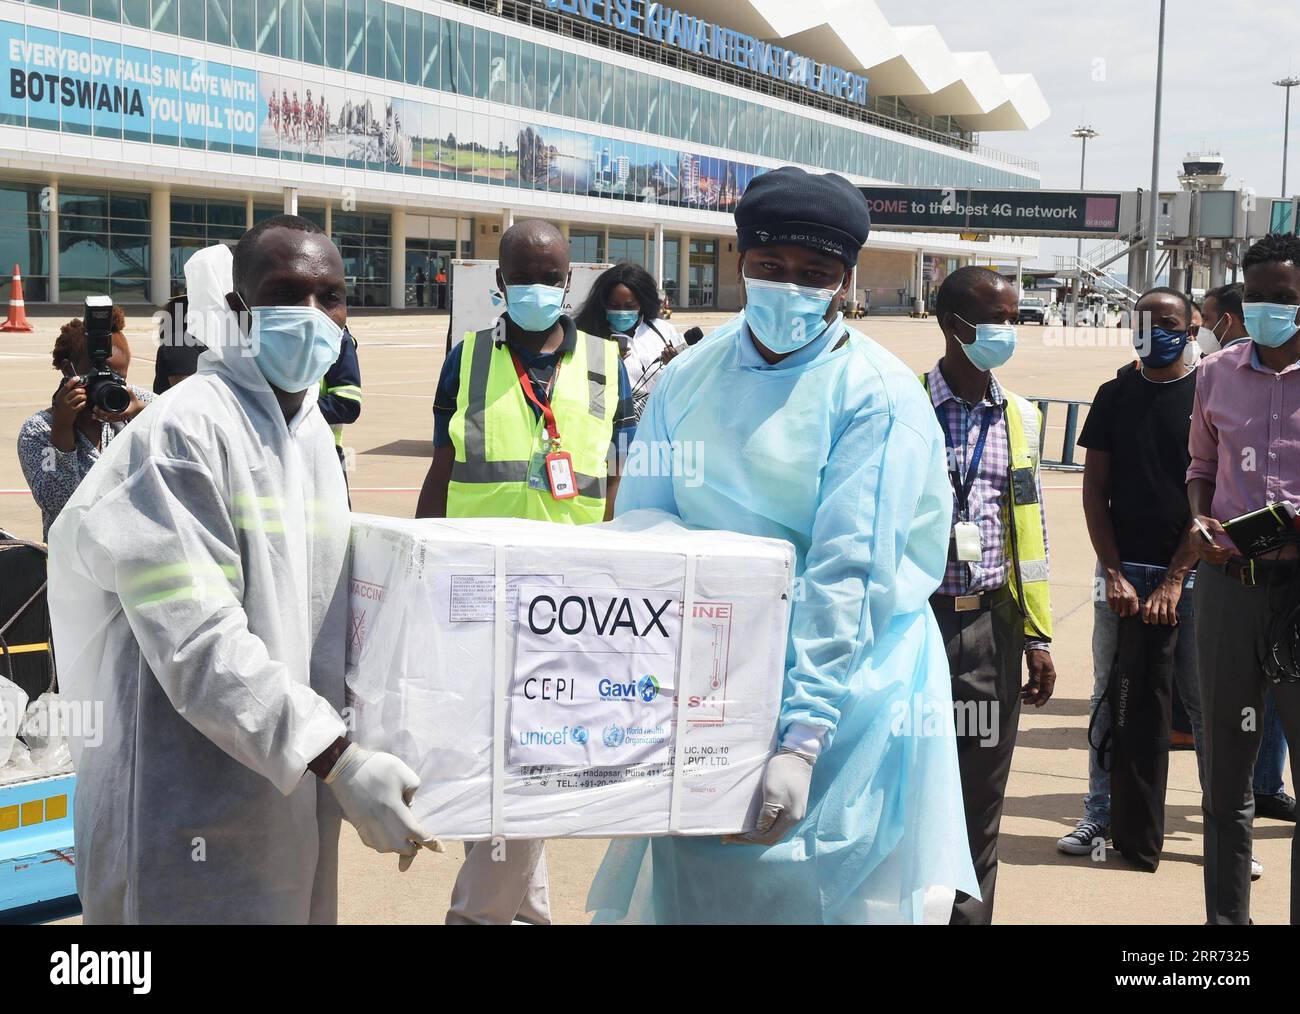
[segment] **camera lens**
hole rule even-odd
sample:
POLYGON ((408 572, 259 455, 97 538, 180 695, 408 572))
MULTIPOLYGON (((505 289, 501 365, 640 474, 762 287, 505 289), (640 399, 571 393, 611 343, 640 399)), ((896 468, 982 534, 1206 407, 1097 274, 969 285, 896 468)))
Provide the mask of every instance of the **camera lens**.
POLYGON ((120 414, 126 411, 130 407, 131 396, 126 387, 114 382, 100 383, 94 394, 94 400, 98 408, 109 414, 120 414))

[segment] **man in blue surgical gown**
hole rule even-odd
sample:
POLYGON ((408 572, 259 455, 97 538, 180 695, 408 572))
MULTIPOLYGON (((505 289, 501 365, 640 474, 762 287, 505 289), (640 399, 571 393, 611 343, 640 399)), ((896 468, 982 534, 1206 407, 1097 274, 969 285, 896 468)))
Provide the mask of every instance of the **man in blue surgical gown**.
POLYGON ((927 601, 944 575, 952 511, 943 439, 925 392, 902 362, 845 324, 840 309, 870 223, 866 201, 846 179, 787 167, 756 177, 735 210, 746 310, 668 366, 642 417, 635 438, 645 459, 691 445, 703 468, 672 475, 624 476, 616 511, 663 509, 696 526, 787 539, 797 549, 799 577, 792 611, 778 749, 765 770, 756 830, 731 839, 677 837, 616 841, 605 858, 587 902, 600 921, 775 923, 947 922, 954 890, 978 894, 967 846, 945 650, 927 601))

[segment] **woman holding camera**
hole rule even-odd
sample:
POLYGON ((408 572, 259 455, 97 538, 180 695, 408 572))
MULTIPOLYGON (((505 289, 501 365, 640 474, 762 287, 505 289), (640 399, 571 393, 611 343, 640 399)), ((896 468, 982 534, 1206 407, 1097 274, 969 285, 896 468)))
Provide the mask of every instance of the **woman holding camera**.
MULTIPOLYGON (((77 317, 63 326, 52 350, 53 367, 64 376, 52 399, 51 407, 32 414, 21 427, 18 439, 18 458, 30 488, 42 514, 42 538, 46 538, 51 524, 108 443, 155 397, 149 391, 126 384, 129 403, 123 412, 110 413, 92 405, 85 381, 92 365, 88 354, 84 322, 77 317)), ((125 382, 132 354, 124 334, 125 316, 120 307, 113 307, 112 352, 104 365, 125 382)))

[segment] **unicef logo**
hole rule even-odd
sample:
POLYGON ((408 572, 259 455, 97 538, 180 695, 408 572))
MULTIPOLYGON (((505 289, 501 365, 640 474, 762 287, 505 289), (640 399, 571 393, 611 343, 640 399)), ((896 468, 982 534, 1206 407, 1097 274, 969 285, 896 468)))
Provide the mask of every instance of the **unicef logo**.
POLYGON ((625 738, 625 732, 623 727, 618 725, 607 725, 603 731, 603 743, 608 748, 616 748, 622 744, 625 738))
POLYGON ((659 693, 660 685, 657 679, 652 675, 644 675, 638 683, 638 693, 643 702, 648 703, 653 702, 659 693))
POLYGON ((579 745, 585 745, 588 740, 588 733, 584 726, 575 726, 572 731, 572 738, 573 742, 579 745))

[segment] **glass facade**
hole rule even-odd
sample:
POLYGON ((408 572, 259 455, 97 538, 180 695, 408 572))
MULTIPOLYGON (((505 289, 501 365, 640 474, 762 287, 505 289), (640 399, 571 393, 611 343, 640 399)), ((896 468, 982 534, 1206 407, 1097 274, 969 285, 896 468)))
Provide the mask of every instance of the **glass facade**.
POLYGON ((382 307, 390 305, 390 218, 387 214, 355 213, 341 213, 336 211, 332 215, 332 238, 342 254, 345 275, 348 285, 348 305, 382 307))
POLYGON ((671 307, 679 307, 683 305, 680 299, 679 282, 680 248, 681 238, 665 235, 663 242, 664 256, 663 275, 661 287, 668 303, 671 307))
POLYGON ((572 262, 600 263, 605 261, 604 242, 603 232, 588 232, 571 229, 570 234, 570 258, 572 262))
POLYGON ((5 279, 2 293, 6 304, 10 294, 10 267, 16 264, 21 268, 24 300, 36 302, 45 301, 49 298, 48 232, 50 191, 42 185, 7 183, 0 187, 0 263, 5 279))
POLYGON ((652 254, 652 241, 648 244, 645 235, 622 235, 610 234, 607 254, 608 260, 614 263, 627 262, 636 264, 653 272, 653 266, 648 262, 652 254))
POLYGON ((448 292, 446 279, 450 276, 455 244, 452 240, 417 238, 407 238, 405 257, 406 307, 424 307, 446 309, 448 292), (441 283, 437 279, 440 274, 445 278, 441 283))
POLYGON ((217 242, 233 245, 246 230, 246 207, 244 202, 174 196, 171 200, 171 240, 170 263, 171 291, 175 295, 185 291, 184 265, 192 254, 217 242))
POLYGON ((716 284, 718 260, 718 243, 716 239, 694 239, 690 241, 689 261, 688 306, 714 306, 716 299, 716 284))
MULTIPOLYGON (((718 88, 649 74, 602 60, 602 49, 583 56, 377 0, 60 0, 60 9, 142 27, 142 20, 158 31, 430 89, 499 102, 506 106, 567 116, 591 124, 784 161, 788 160, 885 181, 935 186, 1038 187, 1037 178, 1025 172, 976 163, 958 155, 860 131, 844 124, 779 110, 718 88)), ((257 153, 275 157, 343 164, 529 186, 505 173, 504 160, 524 155, 508 150, 531 124, 505 116, 490 124, 455 120, 456 111, 387 96, 387 89, 330 88, 310 104, 301 100, 302 78, 259 73, 257 153), (471 134, 472 148, 450 141, 471 134), (337 144, 323 135, 345 134, 337 144)), ((622 196, 634 179, 637 163, 613 141, 598 133, 583 136, 608 197, 622 196)), ((205 139, 172 123, 153 123, 154 142, 241 151, 229 128, 209 126, 205 139)), ((102 133, 98 124, 49 122, 50 103, 32 102, 25 118, 32 127, 102 133)), ((661 162, 664 173, 674 174, 681 159, 705 157, 673 150, 640 166, 661 162)), ((142 139, 119 115, 102 129, 107 135, 142 139)), ((721 189, 745 182, 724 173, 703 180, 721 189)), ((5 122, 18 122, 25 117, 7 111, 5 122)))
POLYGON ((111 190, 89 190, 60 187, 58 198, 59 230, 59 284, 61 301, 79 302, 89 295, 110 295, 116 302, 127 303, 149 302, 150 252, 150 195, 146 193, 111 190))

